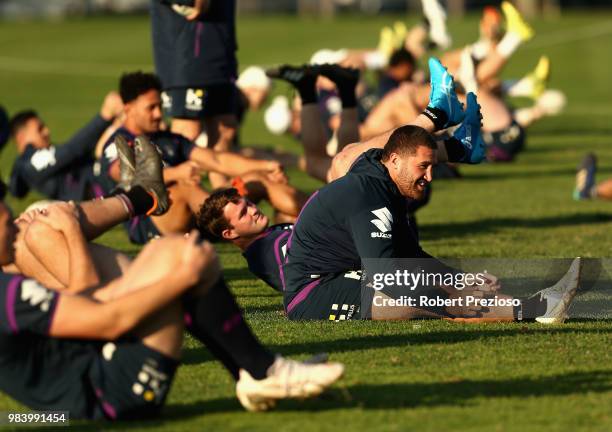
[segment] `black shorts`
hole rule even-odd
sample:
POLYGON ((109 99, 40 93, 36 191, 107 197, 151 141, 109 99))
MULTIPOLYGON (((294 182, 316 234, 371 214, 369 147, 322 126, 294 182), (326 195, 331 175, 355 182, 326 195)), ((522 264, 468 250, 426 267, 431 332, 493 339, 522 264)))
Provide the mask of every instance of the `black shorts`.
POLYGON ((487 148, 487 158, 491 161, 507 162, 513 160, 515 155, 523 149, 525 144, 525 131, 514 119, 508 128, 494 132, 482 132, 482 136, 487 148))
POLYGON ((165 113, 172 118, 187 119, 199 119, 228 114, 233 114, 236 112, 237 90, 234 83, 217 84, 204 86, 197 88, 174 88, 166 89, 162 94, 162 105, 165 113))
POLYGON ((124 226, 128 234, 130 241, 135 244, 145 244, 150 240, 161 236, 160 230, 158 230, 150 216, 139 216, 125 222, 124 226))
POLYGON ((148 418, 158 415, 165 401, 178 365, 178 361, 162 354, 142 344, 140 340, 130 341, 109 342, 102 346, 101 352, 92 368, 91 381, 97 401, 94 411, 94 419, 106 418, 111 420, 124 419, 137 419, 148 418))
POLYGON ((361 272, 353 271, 337 275, 324 277, 316 280, 305 286, 288 304, 286 308, 288 318, 292 320, 322 320, 341 321, 355 319, 360 319, 361 291, 361 272))

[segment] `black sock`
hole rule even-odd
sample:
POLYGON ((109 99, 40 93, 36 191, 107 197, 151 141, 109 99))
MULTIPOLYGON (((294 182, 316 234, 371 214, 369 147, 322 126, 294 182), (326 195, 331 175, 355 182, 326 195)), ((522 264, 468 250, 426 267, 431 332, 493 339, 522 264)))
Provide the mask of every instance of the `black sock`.
POLYGON ((123 200, 125 205, 126 206, 131 217, 147 214, 154 206, 154 198, 141 186, 138 185, 134 186, 127 192, 120 188, 116 188, 109 196, 115 196, 123 200))
POLYGON ((357 105, 357 101, 355 91, 356 83, 348 82, 339 82, 337 86, 342 104, 343 109, 351 108, 355 108, 357 105))
POLYGON ((514 307, 514 319, 520 321, 533 320, 537 317, 541 316, 545 314, 547 309, 547 300, 545 299, 540 300, 540 296, 530 297, 531 298, 521 299, 520 305, 514 307))
POLYGON ((298 82, 293 84, 301 97, 302 104, 315 103, 318 101, 316 87, 316 76, 306 76, 298 82))
POLYGON ((465 149, 463 145, 460 141, 452 137, 444 141, 445 146, 449 162, 461 162, 465 157, 465 149))
POLYGON ((186 310, 190 314, 191 322, 188 326, 188 330, 197 338, 208 346, 213 354, 222 361, 234 377, 238 377, 238 368, 246 369, 255 379, 264 379, 267 375, 267 371, 276 358, 265 348, 253 334, 243 318, 242 313, 224 281, 221 277, 218 282, 204 295, 190 298, 185 302, 186 310))

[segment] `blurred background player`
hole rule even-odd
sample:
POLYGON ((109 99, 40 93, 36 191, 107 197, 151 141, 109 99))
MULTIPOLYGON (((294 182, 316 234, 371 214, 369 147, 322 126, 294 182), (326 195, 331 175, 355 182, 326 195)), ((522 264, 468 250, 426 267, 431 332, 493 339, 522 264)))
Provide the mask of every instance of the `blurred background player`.
MULTIPOLYGON (((171 131, 184 136, 194 142, 202 131, 201 121, 203 120, 208 137, 209 147, 218 150, 229 151, 236 134, 237 125, 236 112, 236 86, 237 70, 235 24, 236 0, 197 0, 188 8, 174 7, 185 3, 153 0, 151 11, 153 48, 156 70, 163 84, 163 109, 172 118, 171 131)), ((213 188, 218 187, 227 182, 227 177, 214 172, 210 177, 213 188)))
POLYGON ((9 186, 10 194, 22 199, 30 190, 34 190, 48 198, 62 200, 83 200, 104 194, 94 172, 94 153, 95 145, 106 129, 122 111, 123 105, 118 93, 110 92, 105 98, 98 114, 85 126, 63 145, 52 145, 50 131, 41 118, 34 110, 25 110, 17 113, 11 118, 9 126, 11 137, 16 145, 18 156, 13 165, 9 186))
POLYGON ((608 179, 596 184, 597 159, 595 155, 591 153, 585 156, 577 170, 575 188, 573 194, 574 200, 584 200, 593 199, 612 200, 612 179, 608 179))

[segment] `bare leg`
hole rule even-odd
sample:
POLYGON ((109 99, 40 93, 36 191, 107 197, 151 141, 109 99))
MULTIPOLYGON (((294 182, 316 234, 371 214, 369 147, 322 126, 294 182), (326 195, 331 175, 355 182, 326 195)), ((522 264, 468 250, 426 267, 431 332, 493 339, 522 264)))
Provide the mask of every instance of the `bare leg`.
MULTIPOLYGON (((16 264, 24 274, 40 282, 44 285, 56 289, 65 289, 69 283, 69 257, 68 248, 64 235, 40 221, 33 221, 24 231, 23 239, 18 239, 17 246, 20 252, 16 258, 16 264)), ((89 243, 88 247, 100 279, 100 284, 105 284, 120 276, 130 264, 130 260, 126 255, 105 246, 89 243)))
POLYGON ((597 198, 607 200, 612 200, 612 179, 610 179, 600 183, 596 186, 596 190, 597 198))
POLYGON ((347 144, 358 142, 360 137, 359 134, 359 126, 357 108, 349 108, 347 109, 343 109, 340 115, 340 124, 337 131, 338 147, 337 152, 341 151, 347 144))
POLYGON ((304 150, 304 157, 300 167, 310 175, 320 180, 325 181, 327 172, 331 164, 331 159, 326 152, 327 137, 323 127, 323 124, 318 106, 315 104, 307 104, 302 106, 300 117, 302 126, 301 131, 301 139, 304 150))
MULTIPOLYGON (((237 120, 234 114, 227 114, 204 119, 209 138, 209 147, 217 151, 231 151, 232 144, 236 136, 236 132, 238 125, 237 120)), ((209 173, 209 179, 213 189, 221 187, 227 183, 229 179, 224 175, 217 173, 209 173)))
POLYGON ((296 218, 308 197, 302 192, 288 184, 273 182, 267 179, 266 176, 260 173, 250 173, 242 177, 248 192, 247 197, 253 201, 257 201, 261 199, 267 199, 274 209, 287 216, 296 218))
POLYGON ((161 216, 152 217, 154 224, 162 234, 177 233, 186 233, 193 227, 193 215, 198 212, 201 205, 209 194, 198 185, 194 185, 184 182, 180 182, 168 187, 169 196, 172 203, 167 213, 161 216))
POLYGON ((93 240, 116 225, 129 219, 129 214, 120 199, 113 197, 108 198, 86 201, 79 203, 78 206, 80 209, 80 222, 84 235, 87 240, 93 240))

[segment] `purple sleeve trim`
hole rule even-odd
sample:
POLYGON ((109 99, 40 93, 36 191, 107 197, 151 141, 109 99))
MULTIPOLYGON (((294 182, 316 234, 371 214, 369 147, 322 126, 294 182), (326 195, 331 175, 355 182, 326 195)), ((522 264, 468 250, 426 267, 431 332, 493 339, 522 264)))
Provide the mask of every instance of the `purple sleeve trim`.
POLYGON ((6 314, 8 321, 9 326, 11 330, 14 334, 17 334, 19 330, 17 323, 15 312, 15 305, 17 294, 17 290, 20 284, 24 278, 23 276, 17 276, 12 278, 8 285, 8 288, 6 294, 6 314))
POLYGON ((285 281, 283 267, 283 260, 280 255, 279 245, 281 240, 287 237, 291 232, 287 231, 282 234, 275 240, 274 245, 274 253, 276 262, 278 266, 280 279, 281 281, 282 291, 285 291, 285 281))

